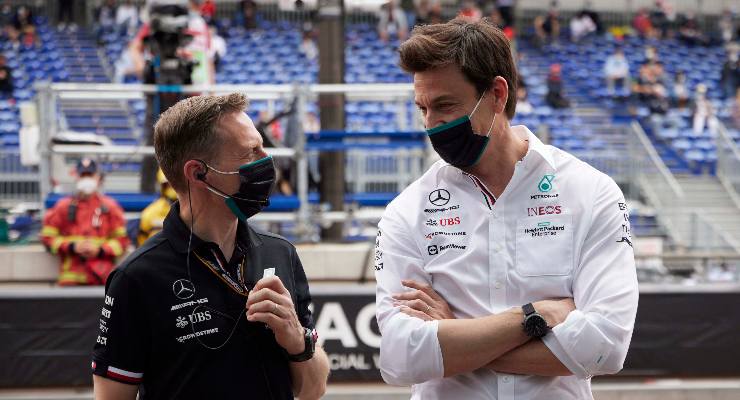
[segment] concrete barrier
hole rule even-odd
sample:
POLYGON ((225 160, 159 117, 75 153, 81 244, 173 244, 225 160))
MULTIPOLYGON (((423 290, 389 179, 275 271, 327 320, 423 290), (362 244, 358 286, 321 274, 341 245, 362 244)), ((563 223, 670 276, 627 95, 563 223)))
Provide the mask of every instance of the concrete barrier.
MULTIPOLYGON (((374 274, 371 266, 367 263, 368 253, 374 243, 366 243, 336 244, 318 244, 298 245, 297 250, 309 279, 313 281, 357 281, 364 271, 366 279, 374 280, 374 274)), ((47 252, 42 245, 29 245, 25 246, 10 246, 0 247, 0 282, 56 282, 60 260, 47 252)))

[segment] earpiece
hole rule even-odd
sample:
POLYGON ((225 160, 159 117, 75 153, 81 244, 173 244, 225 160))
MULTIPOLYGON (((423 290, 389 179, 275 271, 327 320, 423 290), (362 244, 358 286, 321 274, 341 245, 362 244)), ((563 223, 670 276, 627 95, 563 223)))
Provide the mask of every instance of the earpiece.
POLYGON ((203 181, 205 180, 206 171, 198 171, 200 172, 196 172, 195 175, 196 179, 203 181))

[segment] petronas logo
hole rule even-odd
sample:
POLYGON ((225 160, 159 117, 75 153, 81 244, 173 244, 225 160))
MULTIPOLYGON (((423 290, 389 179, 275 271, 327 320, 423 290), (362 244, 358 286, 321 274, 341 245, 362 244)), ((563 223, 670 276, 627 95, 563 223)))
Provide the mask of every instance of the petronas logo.
POLYGON ((549 192, 552 190, 552 182, 555 176, 553 175, 544 175, 542 179, 540 181, 538 185, 538 187, 539 191, 544 193, 549 192))

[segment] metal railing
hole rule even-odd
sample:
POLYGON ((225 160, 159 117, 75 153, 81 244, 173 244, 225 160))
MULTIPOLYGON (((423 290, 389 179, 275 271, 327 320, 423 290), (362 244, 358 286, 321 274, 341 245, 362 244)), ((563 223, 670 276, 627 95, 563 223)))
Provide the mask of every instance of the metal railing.
POLYGON ((718 134, 716 139, 717 155, 717 162, 716 175, 730 196, 736 206, 740 209, 740 174, 737 172, 740 171, 740 150, 735 142, 728 132, 723 123, 718 123, 718 134))
MULTIPOLYGON (((658 193, 668 191, 679 199, 684 197, 684 193, 680 185, 660 157, 639 123, 634 121, 630 124, 629 152, 633 160, 632 180, 638 187, 631 188, 630 192, 635 193, 642 192, 652 205, 660 209, 665 209, 662 198, 658 193)), ((677 224, 671 215, 661 212, 656 215, 656 219, 663 225, 677 243, 685 243, 685 239, 677 228, 677 224)))
MULTIPOLYGON (((413 95, 413 87, 409 84, 342 85, 237 85, 191 86, 179 88, 182 93, 217 94, 237 92, 246 93, 253 102, 267 102, 267 110, 274 110, 281 104, 291 104, 295 99, 298 130, 293 132, 296 139, 291 148, 270 148, 266 151, 273 156, 290 159, 294 164, 295 191, 300 207, 297 211, 268 213, 255 219, 279 222, 291 221, 296 223, 295 233, 302 238, 313 238, 314 225, 330 221, 341 221, 349 218, 354 221, 377 221, 379 215, 358 212, 351 204, 344 210, 323 213, 321 205, 313 206, 309 204, 309 163, 319 151, 308 148, 302 122, 307 113, 306 104, 317 100, 321 93, 342 93, 348 101, 380 101, 397 103, 398 123, 402 130, 420 129, 420 121, 407 119, 409 102, 413 95)), ((61 131, 60 102, 73 101, 78 106, 106 99, 127 100, 143 100, 146 94, 157 93, 157 85, 42 83, 37 86, 39 115, 39 151, 41 160, 36 181, 40 185, 39 198, 43 200, 52 191, 51 182, 66 184, 67 192, 71 187, 71 181, 66 172, 80 155, 93 155, 108 165, 131 163, 135 169, 142 158, 154 153, 152 146, 132 145, 102 145, 55 144, 52 140, 61 131)), ((377 137, 358 139, 360 146, 353 147, 355 142, 340 141, 339 150, 348 153, 346 175, 349 186, 356 192, 399 192, 423 173, 425 150, 421 141, 410 147, 391 143, 377 143, 384 135, 378 132, 377 137)), ((113 192, 138 191, 138 170, 125 169, 112 172, 106 176, 106 189, 113 192)))

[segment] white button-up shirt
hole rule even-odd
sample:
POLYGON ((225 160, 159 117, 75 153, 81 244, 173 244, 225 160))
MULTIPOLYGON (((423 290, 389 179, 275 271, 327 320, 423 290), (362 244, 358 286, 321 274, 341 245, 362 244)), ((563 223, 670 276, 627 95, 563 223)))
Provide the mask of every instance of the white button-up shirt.
POLYGON ((511 181, 497 200, 478 179, 442 161, 435 163, 423 176, 408 187, 388 206, 380 223, 376 244, 377 316, 381 334, 380 369, 385 382, 397 385, 413 385, 413 399, 591 399, 590 376, 615 373, 622 368, 632 335, 638 300, 638 290, 627 208, 621 191, 611 178, 562 150, 545 145, 524 126, 512 127, 516 134, 528 140, 529 151, 516 165, 511 181), (547 347, 574 375, 565 377, 550 377, 502 374, 486 368, 445 378, 437 321, 424 321, 399 312, 391 296, 403 292, 402 279, 410 279, 429 284, 446 300, 456 317, 469 319, 491 315, 537 300, 572 297, 577 309, 542 339, 547 347))

